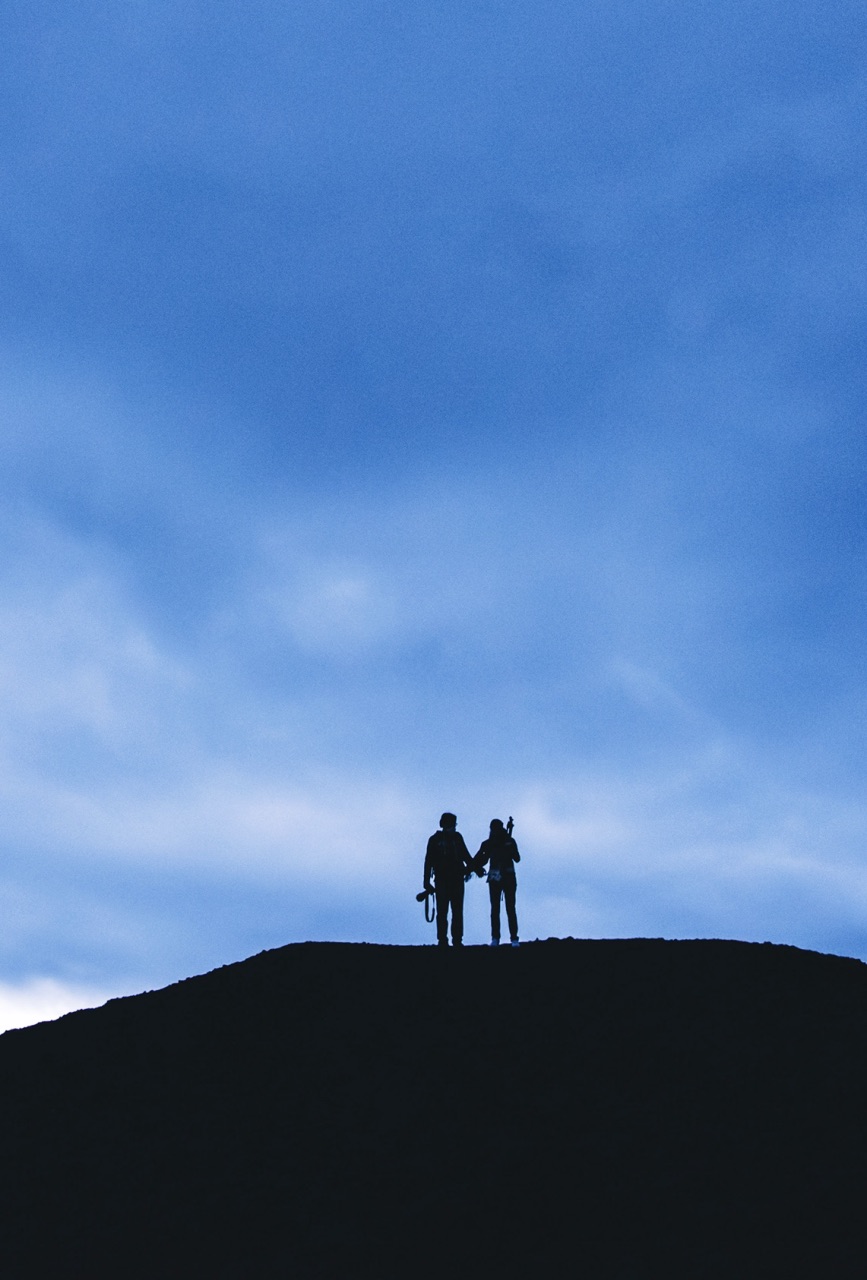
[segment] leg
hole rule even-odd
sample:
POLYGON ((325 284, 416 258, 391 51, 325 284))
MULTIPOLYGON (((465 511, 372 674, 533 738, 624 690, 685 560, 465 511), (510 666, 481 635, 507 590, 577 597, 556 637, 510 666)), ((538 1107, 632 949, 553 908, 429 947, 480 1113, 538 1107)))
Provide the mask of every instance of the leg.
POLYGON ((448 946, 447 932, 448 928, 448 917, 449 895, 446 887, 437 885, 435 890, 436 902, 436 925, 438 946, 448 946))
POLYGON ((503 880, 503 890, 510 933, 510 937, 513 942, 518 940, 519 935, 516 908, 516 879, 513 875, 503 880))
POLYGON ((462 879, 453 887, 451 898, 452 916, 451 932, 453 946, 462 946, 463 932, 463 915, 464 883, 462 879))
POLYGON ((489 881, 488 884, 490 899, 491 915, 491 939, 499 941, 500 937, 500 902, 502 887, 502 881, 489 881))

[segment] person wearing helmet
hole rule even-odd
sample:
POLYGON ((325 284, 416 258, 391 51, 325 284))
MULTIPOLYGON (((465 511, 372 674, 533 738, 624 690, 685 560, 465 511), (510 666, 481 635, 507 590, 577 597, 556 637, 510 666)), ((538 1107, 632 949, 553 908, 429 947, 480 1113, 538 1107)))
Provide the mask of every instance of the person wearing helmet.
POLYGON ((461 947, 463 942, 463 908, 465 880, 474 867, 463 837, 456 829, 457 818, 453 813, 442 813, 439 830, 428 839, 424 868, 424 884, 427 891, 435 892, 437 939, 439 947, 448 947, 448 914, 451 910, 451 934, 453 947, 461 947))
POLYGON ((518 924, 516 910, 516 877, 515 864, 521 859, 517 844, 500 819, 493 819, 490 824, 490 836, 482 844, 474 860, 474 865, 478 875, 482 876, 485 866, 489 864, 487 878, 490 896, 491 912, 491 946, 498 946, 500 941, 500 908, 501 898, 505 898, 506 911, 512 946, 519 946, 518 924))

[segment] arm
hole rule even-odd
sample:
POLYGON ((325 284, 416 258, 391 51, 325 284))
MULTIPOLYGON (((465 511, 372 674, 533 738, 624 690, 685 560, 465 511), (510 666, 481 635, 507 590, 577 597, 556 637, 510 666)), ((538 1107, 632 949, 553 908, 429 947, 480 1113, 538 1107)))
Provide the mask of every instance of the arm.
POLYGON ((434 844, 436 837, 432 836, 428 841, 427 846, 424 867, 424 888, 430 890, 432 887, 431 878, 433 870, 433 860, 434 844))
POLYGON ((514 862, 520 862, 521 858, 516 842, 511 838, 511 847, 512 845, 511 855, 514 862))

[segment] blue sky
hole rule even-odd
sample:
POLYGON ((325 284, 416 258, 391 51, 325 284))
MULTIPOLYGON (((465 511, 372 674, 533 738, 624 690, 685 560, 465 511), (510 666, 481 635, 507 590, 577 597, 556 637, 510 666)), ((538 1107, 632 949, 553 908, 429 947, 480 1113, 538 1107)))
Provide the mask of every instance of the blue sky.
MULTIPOLYGON (((866 33, 862 6, 813 2, 397 3, 42 3, 9 6, 3 40, 0 363, 0 1024, 167 982, 278 944, 311 938, 418 944, 433 938, 414 901, 426 839, 448 807, 475 849, 493 816, 513 815, 524 858, 518 896, 523 936, 723 936, 783 942, 867 957, 864 427, 866 33)), ((485 888, 468 888, 468 942, 487 939, 485 888)))

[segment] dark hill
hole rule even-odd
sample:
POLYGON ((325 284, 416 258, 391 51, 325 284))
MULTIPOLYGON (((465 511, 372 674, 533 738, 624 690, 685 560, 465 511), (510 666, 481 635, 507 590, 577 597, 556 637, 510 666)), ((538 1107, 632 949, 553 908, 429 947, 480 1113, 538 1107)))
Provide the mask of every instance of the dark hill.
POLYGON ((4 1277, 219 1277, 618 1276, 736 1277, 861 1276, 867 1271, 867 968, 858 962, 782 947, 724 942, 552 941, 496 951, 316 944, 290 946, 167 988, 1 1037, 0 1272, 4 1277))

